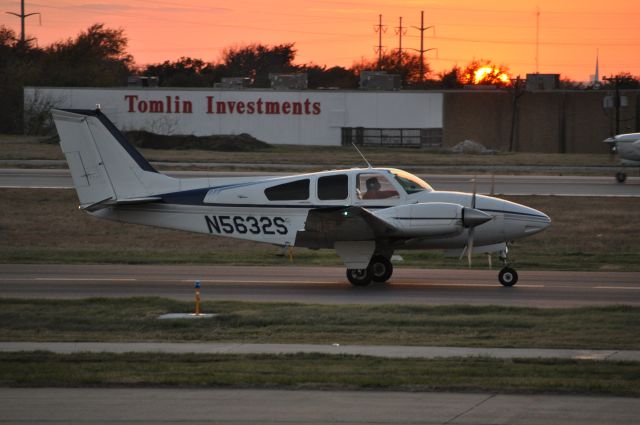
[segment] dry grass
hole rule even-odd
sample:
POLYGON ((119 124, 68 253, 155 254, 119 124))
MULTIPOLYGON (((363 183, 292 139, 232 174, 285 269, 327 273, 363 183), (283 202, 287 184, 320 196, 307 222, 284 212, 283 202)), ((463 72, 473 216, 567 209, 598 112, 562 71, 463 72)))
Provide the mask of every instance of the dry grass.
MULTIPOLYGON (((554 154, 532 153, 501 153, 493 155, 460 155, 417 149, 385 148, 364 148, 366 156, 373 165, 385 166, 409 165, 413 166, 448 165, 453 167, 463 165, 560 165, 583 166, 616 165, 616 160, 603 149, 603 154, 554 154)), ((335 146, 331 147, 280 145, 274 145, 272 149, 253 152, 218 152, 198 150, 167 150, 141 149, 142 154, 150 161, 190 162, 242 163, 248 164, 265 163, 307 164, 310 157, 314 164, 331 165, 359 166, 363 164, 358 154, 350 147, 335 146)), ((6 160, 33 159, 64 159, 58 145, 41 143, 44 138, 32 136, 0 135, 0 159, 6 160)))
MULTIPOLYGON (((219 237, 98 220, 78 210, 76 193, 71 190, 46 190, 0 189, 0 262, 37 262, 194 263, 206 263, 214 261, 218 263, 263 264, 283 262, 282 258, 274 256, 279 249, 272 246, 219 237)), ((517 243, 510 252, 519 267, 539 268, 601 270, 640 270, 640 241, 634 229, 637 224, 638 198, 608 198, 527 196, 508 198, 548 213, 552 220, 552 226, 544 232, 517 243)), ((406 265, 421 266, 457 266, 463 264, 455 260, 443 259, 439 254, 428 252, 403 253, 406 265)), ((340 264, 338 257, 331 251, 296 250, 296 264, 340 264)))

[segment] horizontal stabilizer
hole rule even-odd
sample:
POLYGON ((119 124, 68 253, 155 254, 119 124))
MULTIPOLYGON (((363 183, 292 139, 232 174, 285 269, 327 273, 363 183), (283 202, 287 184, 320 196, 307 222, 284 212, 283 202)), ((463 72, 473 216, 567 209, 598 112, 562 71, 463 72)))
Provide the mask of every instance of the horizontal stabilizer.
POLYGON ((81 209, 91 212, 99 210, 105 208, 113 206, 128 205, 133 205, 149 203, 157 202, 162 200, 162 197, 143 197, 139 198, 132 198, 117 200, 112 199, 114 198, 108 198, 104 200, 85 206, 81 206, 81 209))

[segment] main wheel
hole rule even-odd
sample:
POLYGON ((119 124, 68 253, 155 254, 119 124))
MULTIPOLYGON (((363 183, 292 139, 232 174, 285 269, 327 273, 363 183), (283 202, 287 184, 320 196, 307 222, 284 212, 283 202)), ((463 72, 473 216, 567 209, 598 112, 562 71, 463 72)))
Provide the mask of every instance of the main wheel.
POLYGON ((516 284, 518 280, 518 276, 517 272, 513 269, 509 267, 504 267, 499 273, 498 277, 501 284, 506 287, 510 287, 516 284))
POLYGON ((366 268, 367 269, 347 269, 346 275, 350 283, 355 286, 366 286, 370 284, 371 280, 371 276, 370 269, 366 268))
POLYGON ((616 175, 616 180, 620 183, 626 182, 625 181, 627 176, 626 175, 624 172, 618 172, 616 175))
POLYGON ((393 267, 390 261, 385 257, 381 255, 374 255, 371 260, 368 267, 372 280, 376 282, 386 282, 391 276, 393 272, 393 267))

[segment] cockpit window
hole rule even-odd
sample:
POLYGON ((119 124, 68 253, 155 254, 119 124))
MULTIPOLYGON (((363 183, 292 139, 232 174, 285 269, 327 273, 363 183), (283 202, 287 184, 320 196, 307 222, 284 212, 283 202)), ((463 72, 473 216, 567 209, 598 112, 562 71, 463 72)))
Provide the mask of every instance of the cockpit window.
POLYGON ((393 199, 397 199, 400 197, 398 192, 387 178, 383 175, 379 173, 363 173, 358 175, 356 182, 357 195, 359 199, 368 200, 393 199))
POLYGON ((409 194, 416 193, 422 191, 433 191, 432 187, 427 183, 418 177, 414 175, 401 170, 391 170, 395 178, 401 185, 405 191, 409 194))
POLYGON ((310 179, 304 179, 282 184, 265 189, 265 195, 270 201, 307 200, 309 197, 309 189, 310 179))

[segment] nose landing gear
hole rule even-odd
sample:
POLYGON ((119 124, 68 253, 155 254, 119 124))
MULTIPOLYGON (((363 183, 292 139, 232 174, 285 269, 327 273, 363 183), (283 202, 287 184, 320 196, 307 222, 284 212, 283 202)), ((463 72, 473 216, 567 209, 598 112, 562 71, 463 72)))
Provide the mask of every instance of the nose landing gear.
POLYGON ((518 280, 518 275, 515 269, 509 267, 508 254, 508 250, 505 246, 505 250, 500 251, 499 258, 503 263, 504 267, 500 271, 498 277, 501 284, 506 287, 510 287, 516 284, 518 280))

